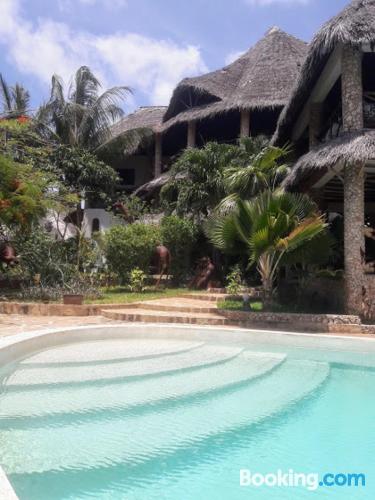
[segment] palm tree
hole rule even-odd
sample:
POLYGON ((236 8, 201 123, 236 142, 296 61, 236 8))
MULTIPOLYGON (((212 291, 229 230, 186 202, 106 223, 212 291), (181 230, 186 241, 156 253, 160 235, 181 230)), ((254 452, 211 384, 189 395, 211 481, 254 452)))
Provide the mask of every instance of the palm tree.
POLYGON ((224 183, 224 172, 228 165, 244 153, 238 146, 208 142, 202 149, 192 148, 186 149, 172 166, 170 173, 170 181, 161 189, 161 200, 180 215, 191 215, 198 219, 206 217, 226 195, 226 191, 224 183))
POLYGON ((265 305, 269 306, 272 300, 277 272, 286 259, 293 256, 303 258, 301 250, 325 232, 326 225, 316 206, 306 195, 287 193, 279 189, 275 191, 267 190, 250 200, 243 200, 237 196, 235 205, 231 212, 224 214, 219 211, 213 214, 208 220, 206 226, 206 234, 215 247, 227 253, 238 254, 244 254, 248 256, 250 265, 256 265, 262 281, 265 305))
POLYGON ((78 69, 68 90, 66 98, 62 79, 55 74, 52 78, 51 94, 49 101, 41 106, 36 116, 36 120, 40 132, 47 137, 57 139, 64 144, 88 149, 94 151, 107 141, 110 136, 110 131, 112 124, 124 115, 120 103, 131 90, 124 86, 111 88, 100 94, 101 83, 86 65, 78 69))
POLYGON ((289 171, 289 167, 283 161, 290 152, 290 148, 286 146, 282 148, 269 145, 269 142, 264 138, 261 137, 257 138, 248 138, 241 143, 250 156, 247 165, 234 164, 227 169, 225 173, 225 182, 228 192, 232 193, 236 193, 242 196, 249 197, 254 196, 265 189, 275 189, 286 176, 289 171))
POLYGON ((16 118, 25 114, 26 114, 29 108, 30 99, 30 95, 28 91, 21 85, 17 83, 14 86, 10 87, 6 82, 1 73, 0 76, 0 93, 2 102, 3 112, 7 117, 12 118, 16 118))

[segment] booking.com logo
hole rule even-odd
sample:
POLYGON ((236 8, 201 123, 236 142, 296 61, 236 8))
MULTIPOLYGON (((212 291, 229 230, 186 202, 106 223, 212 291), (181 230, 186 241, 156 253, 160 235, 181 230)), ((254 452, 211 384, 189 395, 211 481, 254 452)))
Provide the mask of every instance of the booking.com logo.
POLYGON ((320 477, 318 473, 298 473, 291 469, 286 472, 279 470, 274 473, 269 473, 265 474, 259 473, 254 473, 247 469, 240 469, 240 486, 245 487, 301 487, 311 491, 315 491, 320 487, 366 487, 366 476, 362 473, 326 473, 320 477))

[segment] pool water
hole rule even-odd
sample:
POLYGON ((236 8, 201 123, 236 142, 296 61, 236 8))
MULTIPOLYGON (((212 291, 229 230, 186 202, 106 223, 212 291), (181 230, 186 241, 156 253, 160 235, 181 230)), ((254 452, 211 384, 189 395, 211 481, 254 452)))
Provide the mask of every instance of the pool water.
POLYGON ((0 390, 0 461, 20 500, 74 500, 93 499, 128 500, 253 499, 272 500, 316 498, 343 499, 375 499, 375 368, 351 363, 346 358, 344 363, 333 362, 300 349, 298 355, 284 347, 224 345, 187 340, 109 339, 100 341, 82 342, 44 349, 10 365, 3 374, 0 390), (267 487, 241 487, 239 481, 240 468, 267 474, 278 470, 308 473, 362 473, 366 475, 366 487, 323 487, 313 492, 305 488, 267 487))

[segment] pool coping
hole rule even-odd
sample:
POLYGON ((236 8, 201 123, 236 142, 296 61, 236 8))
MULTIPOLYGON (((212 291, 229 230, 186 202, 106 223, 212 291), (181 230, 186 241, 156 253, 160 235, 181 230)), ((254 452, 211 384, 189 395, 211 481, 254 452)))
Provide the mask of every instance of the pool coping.
MULTIPOLYGON (((295 340, 299 338, 302 342, 295 343, 295 347, 307 348, 322 340, 325 349, 336 351, 340 346, 343 351, 352 350, 353 345, 370 348, 370 352, 375 353, 375 338, 358 336, 329 335, 322 333, 289 332, 274 330, 244 329, 234 329, 230 327, 214 326, 153 323, 121 323, 112 325, 88 325, 73 327, 61 327, 44 329, 7 336, 0 339, 0 362, 12 362, 12 358, 7 360, 5 350, 14 348, 13 360, 22 355, 22 343, 27 351, 33 348, 33 341, 49 337, 54 338, 54 334, 65 334, 56 338, 61 342, 55 342, 55 345, 63 344, 69 340, 69 334, 74 332, 78 333, 85 330, 94 331, 100 334, 100 330, 124 329, 133 335, 138 333, 155 335, 157 339, 159 333, 165 334, 165 330, 181 330, 184 334, 188 331, 198 334, 202 331, 210 333, 214 332, 224 334, 235 335, 239 340, 244 337, 258 337, 268 343, 276 339, 280 341, 282 345, 288 345, 287 340, 291 338, 295 340), (5 358, 3 361, 1 354, 5 354, 5 358)), ((19 500, 13 488, 0 464, 0 488, 1 500, 19 500)), ((360 350, 355 352, 360 353, 364 351, 360 350)), ((98 340, 94 336, 93 340, 98 340)))

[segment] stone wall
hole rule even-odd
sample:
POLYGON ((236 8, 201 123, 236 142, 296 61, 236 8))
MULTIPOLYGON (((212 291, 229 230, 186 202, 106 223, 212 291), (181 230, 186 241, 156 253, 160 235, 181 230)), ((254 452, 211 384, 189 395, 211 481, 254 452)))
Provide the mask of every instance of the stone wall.
POLYGON ((303 332, 328 333, 362 333, 361 321, 359 317, 354 315, 328 315, 308 314, 263 312, 259 313, 240 311, 220 310, 219 313, 229 319, 239 323, 243 326, 249 328, 268 328, 282 330, 303 332))
POLYGON ((369 311, 370 315, 369 319, 375 321, 375 275, 365 275, 365 285, 367 289, 367 294, 369 306, 369 311))

